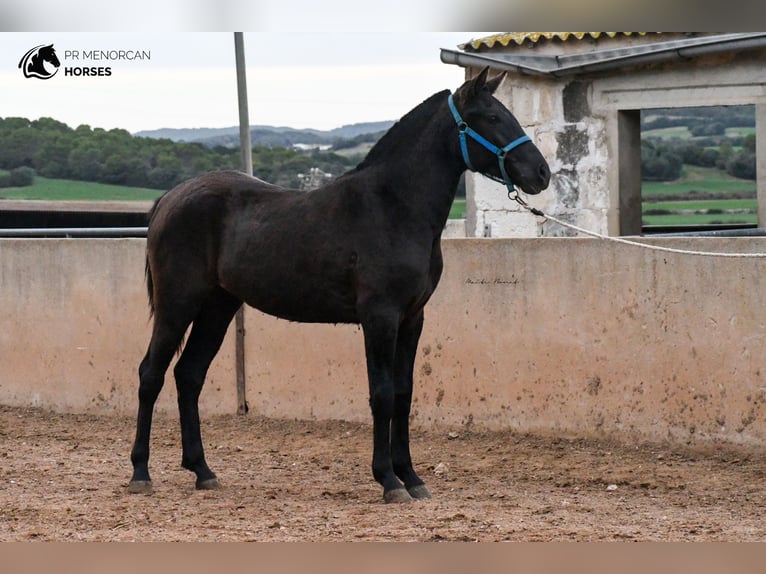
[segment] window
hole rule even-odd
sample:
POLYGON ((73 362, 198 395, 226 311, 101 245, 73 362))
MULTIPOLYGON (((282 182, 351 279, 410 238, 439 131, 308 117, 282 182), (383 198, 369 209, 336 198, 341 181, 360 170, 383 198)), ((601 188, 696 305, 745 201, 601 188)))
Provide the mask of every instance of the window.
POLYGON ((632 122, 634 133, 636 120, 640 122, 640 169, 641 229, 644 234, 662 232, 749 228, 758 227, 756 168, 755 105, 644 109, 639 112, 626 112, 622 122, 632 122))

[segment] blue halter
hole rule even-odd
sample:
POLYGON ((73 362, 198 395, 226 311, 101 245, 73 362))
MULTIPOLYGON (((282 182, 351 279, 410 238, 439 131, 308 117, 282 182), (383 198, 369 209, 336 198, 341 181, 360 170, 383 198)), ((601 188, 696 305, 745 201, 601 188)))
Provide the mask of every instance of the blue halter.
POLYGON ((510 177, 507 173, 505 168, 504 161, 506 154, 515 148, 526 142, 530 142, 531 138, 525 134, 514 140, 502 148, 499 147, 490 142, 467 125, 460 115, 454 103, 453 95, 449 94, 448 101, 449 108, 458 127, 461 150, 464 162, 470 171, 476 171, 472 165, 468 152, 466 135, 469 136, 489 151, 497 156, 502 179, 487 173, 481 173, 491 179, 500 183, 504 183, 508 189, 509 193, 514 192, 514 184, 510 177))

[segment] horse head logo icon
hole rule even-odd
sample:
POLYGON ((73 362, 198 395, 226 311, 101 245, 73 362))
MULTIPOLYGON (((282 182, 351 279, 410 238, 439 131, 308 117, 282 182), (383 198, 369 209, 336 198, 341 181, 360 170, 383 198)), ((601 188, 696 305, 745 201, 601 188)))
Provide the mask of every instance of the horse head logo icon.
POLYGON ((60 65, 60 62, 56 54, 52 43, 51 45, 40 45, 30 50, 24 55, 19 63, 18 67, 22 69, 23 73, 26 78, 30 78, 49 79, 56 74, 60 65), (45 65, 46 61, 54 67, 53 71, 49 71, 45 65))

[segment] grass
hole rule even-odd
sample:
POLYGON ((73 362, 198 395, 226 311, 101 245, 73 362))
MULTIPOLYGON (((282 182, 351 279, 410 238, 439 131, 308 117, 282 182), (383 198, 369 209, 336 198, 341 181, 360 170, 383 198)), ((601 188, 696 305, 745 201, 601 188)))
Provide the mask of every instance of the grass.
POLYGON ((642 210, 644 211, 661 209, 671 211, 698 211, 721 210, 725 211, 736 210, 751 210, 755 211, 757 208, 757 199, 731 199, 729 200, 703 200, 681 201, 642 202, 642 210))
POLYGON ((642 223, 645 225, 675 226, 688 225, 730 224, 738 223, 751 224, 758 224, 757 213, 750 214, 698 214, 692 215, 678 214, 642 216, 642 223))
POLYGON ((676 138, 681 139, 688 139, 692 138, 690 130, 685 126, 673 126, 675 127, 659 128, 650 130, 642 131, 642 137, 666 139, 672 139, 676 138))
POLYGON ((731 127, 726 129, 724 134, 728 137, 732 137, 741 136, 743 137, 748 135, 755 134, 755 127, 731 127))
POLYGON ((466 202, 466 198, 456 198, 453 202, 450 210, 449 219, 460 219, 465 217, 466 202))
MULTIPOLYGON (((642 183, 643 210, 669 210, 671 214, 655 215, 643 215, 643 224, 650 225, 708 224, 716 222, 757 224, 757 202, 755 198, 756 185, 755 181, 736 179, 716 169, 685 165, 682 177, 673 182, 646 182, 642 183), (688 211, 712 210, 750 210, 750 213, 682 213, 688 211), (725 199, 726 194, 752 194, 752 199, 725 199), (680 199, 691 192, 697 192, 687 201, 680 199), (706 195, 714 196, 715 200, 704 199, 706 195)), ((36 176, 33 186, 0 189, 0 199, 66 201, 71 200, 94 201, 143 201, 154 200, 162 194, 162 190, 47 178, 36 176)), ((466 198, 456 198, 452 204, 449 217, 454 219, 465 218, 466 198)))
MULTIPOLYGON (((0 188, 0 199, 28 200, 69 201, 141 201, 154 200, 162 194, 163 190, 122 186, 88 182, 46 178, 36 175, 33 185, 24 187, 0 188)), ((466 198, 456 198, 451 207, 449 217, 453 219, 465 218, 466 198)), ((1 169, 0 173, 7 173, 1 169)))
POLYGON ((0 188, 0 199, 33 200, 66 201, 82 200, 87 201, 139 201, 154 200, 162 194, 163 190, 131 187, 98 183, 45 178, 36 175, 32 186, 9 188, 0 188))
MULTIPOLYGON (((660 128, 648 130, 642 132, 642 137, 665 139, 675 139, 690 140, 695 138, 686 126, 673 126, 675 127, 660 128)), ((725 137, 742 137, 755 133, 755 127, 730 127, 725 129, 725 137)))
POLYGON ((654 199, 663 196, 675 196, 695 191, 708 194, 724 194, 732 192, 751 192, 755 195, 756 187, 756 182, 752 180, 746 180, 735 178, 715 168, 707 168, 696 166, 685 165, 681 177, 677 180, 670 182, 642 182, 642 197, 654 199))
POLYGON ((642 221, 644 225, 675 226, 686 225, 731 224, 735 223, 758 224, 756 192, 756 181, 735 178, 716 169, 685 165, 681 177, 674 182, 642 182, 642 221), (646 214, 651 210, 666 210, 668 214, 646 214), (727 213, 735 210, 746 210, 745 213, 727 213), (683 200, 686 195, 689 199, 683 200))

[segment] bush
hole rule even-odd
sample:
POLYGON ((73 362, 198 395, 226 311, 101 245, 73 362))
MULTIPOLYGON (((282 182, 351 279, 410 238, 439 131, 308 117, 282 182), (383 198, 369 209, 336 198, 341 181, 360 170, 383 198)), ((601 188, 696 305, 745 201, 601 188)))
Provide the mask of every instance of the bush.
POLYGON ((34 184, 35 170, 29 167, 23 166, 18 168, 17 168, 10 171, 10 178, 12 186, 17 187, 22 187, 34 184))
POLYGON ((26 166, 22 166, 11 170, 8 174, 0 175, 0 188, 17 187, 23 187, 32 185, 34 182, 35 170, 26 166))
POLYGON ((657 208, 651 208, 653 209, 648 209, 643 212, 643 215, 648 216, 671 215, 673 212, 667 209, 657 208))
POLYGON ((680 156, 674 153, 667 146, 642 146, 641 173, 643 181, 670 181, 680 178, 683 163, 680 156))
POLYGON ((726 165, 726 170, 728 174, 738 178, 754 180, 756 179, 756 163, 755 154, 745 151, 743 151, 734 156, 726 165))
POLYGON ((696 137, 719 135, 724 135, 726 127, 723 123, 717 122, 701 121, 693 125, 689 125, 689 130, 692 135, 696 137))

